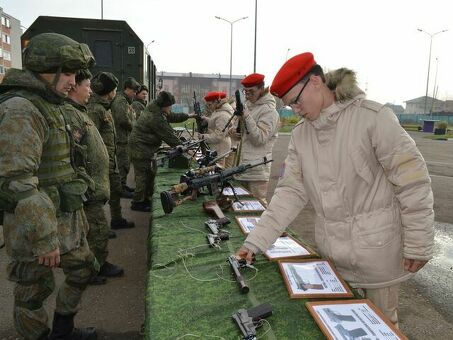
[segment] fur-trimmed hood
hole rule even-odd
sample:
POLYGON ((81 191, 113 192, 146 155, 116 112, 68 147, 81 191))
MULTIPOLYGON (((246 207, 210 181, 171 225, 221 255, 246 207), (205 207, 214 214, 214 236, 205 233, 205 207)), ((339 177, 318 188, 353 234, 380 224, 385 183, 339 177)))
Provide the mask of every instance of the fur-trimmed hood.
POLYGON ((325 74, 326 80, 326 84, 331 90, 335 92, 336 100, 339 102, 343 102, 354 98, 358 95, 362 94, 363 96, 365 93, 358 86, 355 72, 349 69, 345 68, 339 68, 341 69, 334 70, 325 74))

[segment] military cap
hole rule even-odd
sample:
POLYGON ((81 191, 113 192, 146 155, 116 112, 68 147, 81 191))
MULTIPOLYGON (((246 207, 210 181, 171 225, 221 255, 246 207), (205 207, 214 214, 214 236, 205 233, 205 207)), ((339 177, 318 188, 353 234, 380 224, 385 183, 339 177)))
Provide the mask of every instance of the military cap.
POLYGON ((207 102, 213 101, 221 99, 226 98, 226 93, 224 92, 209 92, 204 96, 204 100, 207 102))
POLYGON ((91 84, 92 91, 101 96, 105 95, 111 92, 116 88, 117 88, 119 82, 117 78, 112 73, 108 72, 99 72, 101 73, 97 73, 93 78, 92 77, 91 84))
POLYGON ((136 91, 140 88, 141 85, 133 77, 129 77, 125 80, 124 85, 124 89, 128 88, 132 89, 136 91))
POLYGON ((58 69, 64 72, 74 72, 80 69, 86 69, 91 67, 95 64, 95 60, 89 48, 86 44, 82 44, 64 35, 53 33, 44 33, 36 35, 32 38, 23 53, 23 60, 24 68, 39 73, 57 73, 58 69))
POLYGON ((265 76, 261 74, 257 73, 252 73, 244 78, 241 82, 241 84, 245 87, 251 87, 260 85, 264 83, 264 80, 265 76))
POLYGON ((270 88, 270 92, 275 96, 282 98, 284 95, 310 72, 316 64, 313 54, 309 52, 304 53, 300 54, 293 57, 283 64, 283 65, 277 73, 274 79, 270 88))
POLYGON ((172 105, 175 104, 175 99, 173 95, 169 92, 165 91, 161 91, 158 95, 155 101, 158 106, 161 107, 167 107, 172 105))

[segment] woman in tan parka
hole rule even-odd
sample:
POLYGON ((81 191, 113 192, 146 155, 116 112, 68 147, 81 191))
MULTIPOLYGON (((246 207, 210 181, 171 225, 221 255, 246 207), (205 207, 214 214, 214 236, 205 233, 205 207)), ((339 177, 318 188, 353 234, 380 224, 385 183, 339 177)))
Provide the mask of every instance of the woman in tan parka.
POLYGON ((429 176, 425 162, 412 139, 401 126, 392 111, 380 104, 365 99, 365 94, 357 87, 355 75, 351 70, 341 69, 328 73, 325 78, 320 66, 316 64, 311 53, 304 53, 288 60, 277 74, 270 90, 306 119, 294 128, 280 180, 268 208, 237 254, 250 261, 253 253, 264 251, 278 238, 309 200, 316 211, 315 236, 316 244, 321 255, 333 261, 340 274, 354 287, 363 289, 366 297, 373 301, 393 323, 397 324, 398 292, 399 284, 423 267, 433 254, 433 198, 429 176))

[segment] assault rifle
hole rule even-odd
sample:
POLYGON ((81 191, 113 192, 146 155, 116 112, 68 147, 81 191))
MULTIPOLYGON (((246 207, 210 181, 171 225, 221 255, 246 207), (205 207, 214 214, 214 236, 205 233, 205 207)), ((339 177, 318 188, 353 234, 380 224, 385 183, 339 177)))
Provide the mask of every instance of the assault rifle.
POLYGON ((240 309, 235 313, 232 314, 232 317, 239 327, 241 331, 243 336, 242 340, 253 340, 257 339, 256 328, 262 326, 261 320, 267 317, 272 315, 272 307, 269 303, 265 303, 249 309, 240 309))
POLYGON ((184 153, 198 145, 202 142, 201 140, 197 140, 195 141, 186 141, 179 145, 169 150, 164 152, 163 156, 156 157, 156 161, 158 165, 159 166, 163 166, 164 163, 184 154, 184 153))
MULTIPOLYGON (((197 99, 195 91, 194 91, 193 95, 193 99, 194 113, 196 114, 195 118, 197 127, 197 132, 202 134, 207 132, 207 126, 208 128, 206 121, 203 120, 202 115, 200 104, 198 100, 197 99)), ((206 154, 207 146, 205 142, 204 141, 200 144, 202 155, 206 154)))
POLYGON ((222 130, 222 132, 226 132, 224 131, 230 126, 231 122, 235 116, 239 116, 238 124, 236 130, 237 133, 240 133, 241 131, 240 121, 242 120, 244 123, 244 127, 246 131, 247 135, 249 133, 245 120, 242 119, 244 108, 240 97, 240 93, 239 90, 236 90, 235 93, 236 107, 234 113, 225 126, 222 130))
POLYGON ((221 195, 225 187, 232 187, 235 198, 238 200, 233 187, 230 183, 234 176, 255 167, 266 164, 273 161, 264 157, 263 160, 259 160, 223 170, 214 170, 214 173, 192 178, 188 177, 183 178, 183 182, 173 186, 170 190, 161 192, 160 195, 162 205, 164 212, 168 214, 172 212, 173 208, 183 203, 185 200, 190 199, 195 200, 197 196, 198 191, 204 187, 207 187, 211 195, 221 195), (179 199, 179 194, 189 195, 184 198, 179 199))

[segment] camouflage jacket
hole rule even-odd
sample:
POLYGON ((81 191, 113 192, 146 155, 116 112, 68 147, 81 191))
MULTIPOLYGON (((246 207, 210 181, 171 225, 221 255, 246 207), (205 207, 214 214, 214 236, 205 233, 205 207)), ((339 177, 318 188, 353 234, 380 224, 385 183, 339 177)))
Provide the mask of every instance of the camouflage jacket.
POLYGON ((134 109, 137 121, 141 114, 145 109, 146 107, 146 101, 138 99, 135 99, 132 104, 132 108, 134 109))
POLYGON ((87 107, 87 111, 89 116, 97 128, 107 149, 109 157, 109 168, 111 174, 116 170, 117 172, 116 151, 116 132, 114 123, 110 108, 110 102, 102 98, 98 94, 93 94, 90 98, 87 107))
MULTIPOLYGON (((61 112, 64 99, 55 93, 29 71, 10 69, 6 75, 0 87, 0 94, 10 97, 0 103, 0 185, 3 191, 15 196, 17 204, 13 211, 5 212, 4 217, 4 227, 5 241, 8 254, 17 261, 34 261, 39 256, 59 248, 62 254, 79 247, 88 229, 86 218, 81 208, 70 212, 64 212, 60 210, 62 198, 60 189, 66 184, 72 182, 75 175, 73 169, 71 177, 51 185, 41 185, 38 176, 41 165, 41 158, 46 149, 52 149, 53 138, 51 132, 56 129, 64 129, 65 123, 61 112), (54 126, 50 126, 48 119, 49 114, 41 112, 30 100, 24 97, 33 97, 43 101, 59 117, 54 126)), ((69 136, 67 136, 67 150, 69 154, 69 136)), ((52 182, 52 178, 47 178, 48 182, 52 182)), ((68 154, 65 159, 70 159, 68 154)))
POLYGON ((131 105, 132 100, 127 97, 123 92, 119 92, 115 97, 111 105, 111 111, 113 116, 115 127, 117 134, 117 144, 127 144, 129 135, 132 130, 133 125, 135 121, 135 113, 131 105))
POLYGON ((134 126, 129 141, 129 145, 132 158, 141 158, 145 157, 150 158, 157 152, 163 141, 172 147, 182 144, 182 142, 175 134, 173 129, 168 122, 181 122, 188 119, 188 115, 183 113, 179 114, 173 113, 170 116, 166 117, 159 106, 158 106, 153 102, 147 106, 134 126))
POLYGON ((92 191, 89 192, 88 201, 94 202, 97 201, 106 202, 109 198, 110 194, 109 171, 109 155, 106 147, 98 130, 92 120, 88 116, 86 107, 68 99, 64 107, 63 113, 67 124, 70 126, 74 143, 74 161, 76 166, 84 168, 87 174, 93 180, 95 185, 92 191))

